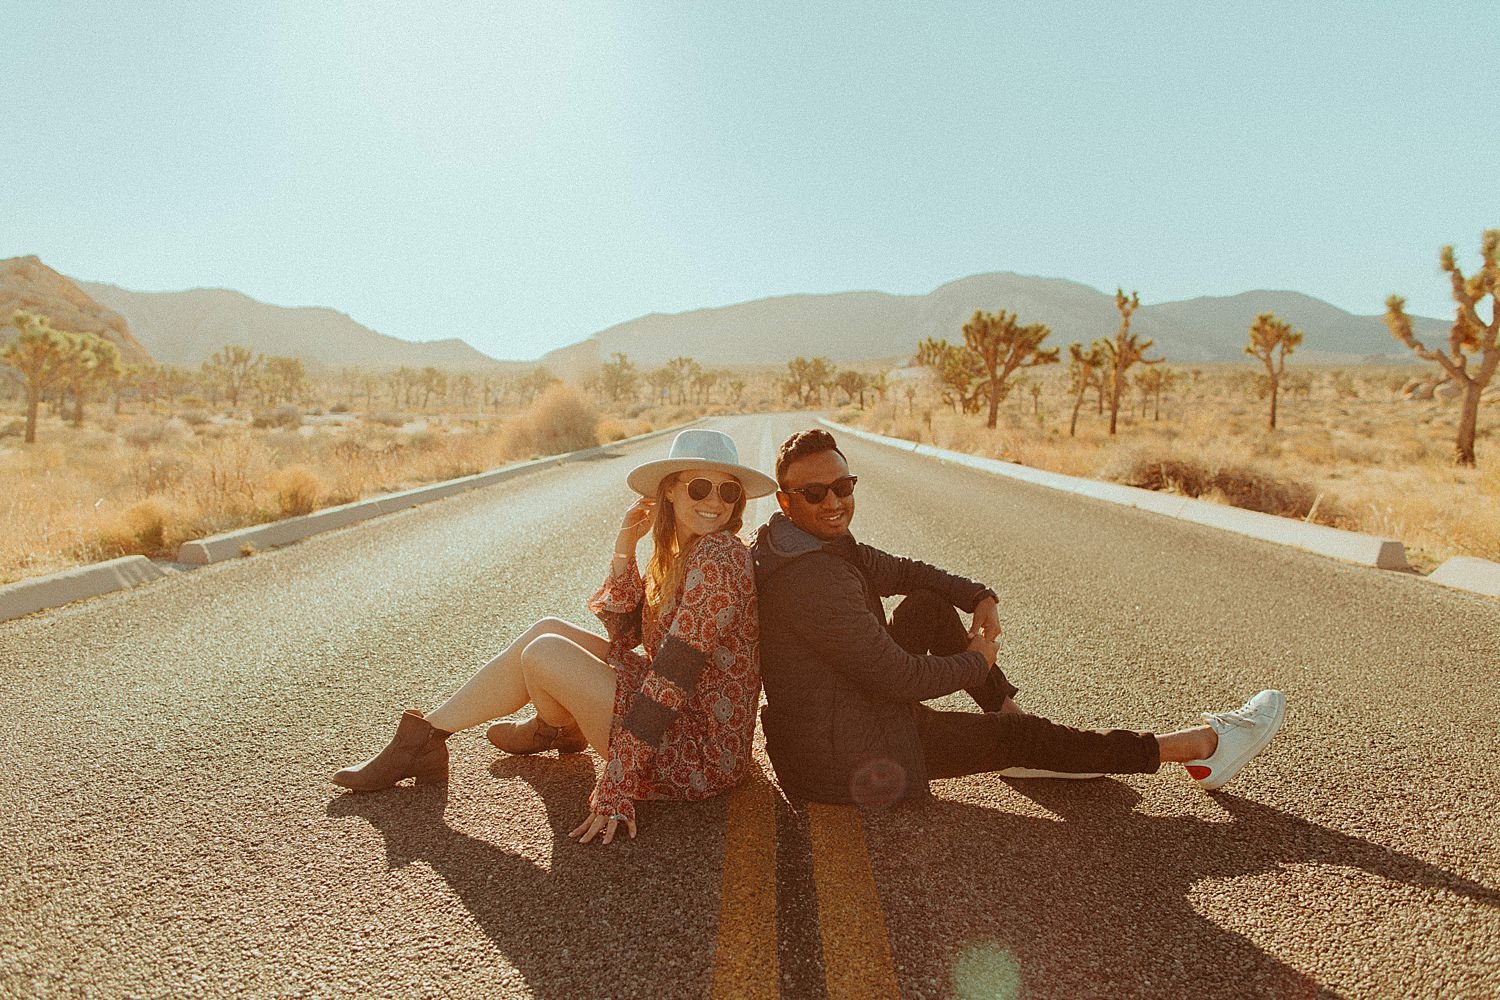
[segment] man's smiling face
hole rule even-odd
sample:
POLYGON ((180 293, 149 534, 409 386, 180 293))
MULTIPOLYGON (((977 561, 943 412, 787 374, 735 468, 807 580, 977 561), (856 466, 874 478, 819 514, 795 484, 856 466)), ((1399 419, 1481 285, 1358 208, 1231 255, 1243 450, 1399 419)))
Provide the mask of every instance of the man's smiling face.
POLYGON ((786 466, 777 500, 782 510, 795 525, 821 540, 833 540, 847 533, 856 506, 852 491, 847 497, 839 497, 829 488, 819 503, 812 503, 800 494, 792 491, 811 486, 829 486, 850 475, 847 463, 842 455, 833 450, 825 450, 800 458, 786 466))

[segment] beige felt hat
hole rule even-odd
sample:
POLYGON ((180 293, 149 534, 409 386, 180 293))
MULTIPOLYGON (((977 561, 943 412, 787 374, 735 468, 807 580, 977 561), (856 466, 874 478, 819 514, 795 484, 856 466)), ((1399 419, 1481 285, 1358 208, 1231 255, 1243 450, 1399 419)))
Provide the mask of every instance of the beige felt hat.
POLYGON ((727 434, 716 430, 690 428, 679 432, 674 439, 667 458, 644 463, 634 468, 627 476, 627 483, 633 490, 645 496, 654 496, 663 477, 674 473, 691 470, 714 470, 734 476, 744 488, 747 497, 753 498, 773 493, 777 488, 774 479, 740 463, 735 443, 727 434))

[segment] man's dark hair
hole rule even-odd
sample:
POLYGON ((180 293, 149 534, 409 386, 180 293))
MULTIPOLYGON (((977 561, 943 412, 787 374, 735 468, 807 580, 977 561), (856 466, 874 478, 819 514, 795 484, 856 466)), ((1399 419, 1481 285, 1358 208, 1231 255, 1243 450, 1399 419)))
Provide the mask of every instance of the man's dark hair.
POLYGON ((778 485, 784 485, 784 472, 791 463, 808 456, 830 450, 847 459, 837 445, 833 435, 825 430, 815 428, 798 432, 786 440, 780 447, 775 469, 778 485))

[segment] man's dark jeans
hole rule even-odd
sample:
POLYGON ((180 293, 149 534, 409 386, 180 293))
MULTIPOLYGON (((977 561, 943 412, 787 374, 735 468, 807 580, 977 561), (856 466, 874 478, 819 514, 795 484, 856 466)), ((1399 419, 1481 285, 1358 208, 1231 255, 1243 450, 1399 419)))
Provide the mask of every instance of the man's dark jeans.
MULTIPOLYGON (((930 778, 955 777, 1021 767, 1072 773, 1154 773, 1160 767, 1158 743, 1154 734, 1122 730, 1080 730, 1019 712, 999 712, 1002 700, 1015 695, 1018 689, 995 666, 982 687, 966 690, 983 709, 984 713, 940 711, 919 703, 913 708, 930 778)), ((966 648, 969 639, 956 608, 931 591, 916 591, 900 603, 891 616, 890 634, 901 647, 914 654, 951 655, 966 648)))

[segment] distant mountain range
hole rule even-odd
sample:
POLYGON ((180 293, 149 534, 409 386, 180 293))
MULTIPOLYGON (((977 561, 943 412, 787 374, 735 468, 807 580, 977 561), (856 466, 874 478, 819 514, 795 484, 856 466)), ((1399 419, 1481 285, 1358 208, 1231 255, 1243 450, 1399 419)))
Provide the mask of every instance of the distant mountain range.
MULTIPOLYGON (((1051 346, 1111 336, 1120 322, 1112 294, 1066 279, 995 273, 961 278, 924 295, 895 295, 873 291, 790 295, 674 314, 651 314, 610 327, 539 360, 563 377, 580 377, 618 351, 642 367, 654 367, 676 356, 690 356, 706 366, 779 365, 796 356, 826 356, 841 364, 905 358, 928 336, 961 342, 963 324, 975 310, 1014 312, 1026 323, 1044 322, 1052 329, 1051 346)), ((137 292, 102 283, 72 281, 30 256, 0 261, 0 342, 14 333, 7 325, 14 307, 48 314, 59 329, 100 331, 120 343, 128 359, 195 367, 227 344, 238 344, 265 354, 300 357, 311 366, 325 368, 431 367, 502 372, 528 368, 539 362, 498 361, 456 338, 418 343, 383 335, 332 309, 275 307, 230 290, 203 289, 175 292, 137 292)), ((1343 363, 1411 357, 1392 339, 1379 316, 1353 315, 1318 299, 1291 291, 1253 291, 1227 297, 1206 297, 1143 306, 1134 314, 1132 330, 1156 342, 1152 354, 1180 364, 1242 360, 1250 324, 1259 313, 1269 311, 1306 333, 1297 360, 1343 363)), ((1413 316, 1415 333, 1431 344, 1446 336, 1449 321, 1413 316)))
MULTIPOLYGON (((777 364, 796 356, 824 355, 841 362, 908 356, 927 336, 962 341, 962 327, 975 310, 1016 312, 1023 323, 1044 322, 1051 328, 1050 346, 1112 336, 1121 321, 1112 294, 1065 279, 994 273, 968 277, 944 285, 925 295, 902 296, 873 292, 786 296, 669 315, 652 314, 611 327, 581 342, 545 356, 542 362, 561 372, 572 372, 623 352, 639 365, 654 366, 676 355, 689 355, 705 364, 777 364)), ((1355 363, 1369 359, 1406 358, 1411 355, 1393 339, 1379 316, 1356 316, 1301 292, 1253 291, 1229 297, 1206 297, 1139 307, 1132 319, 1132 331, 1155 342, 1154 354, 1181 363, 1244 360, 1249 327, 1258 314, 1269 311, 1305 332, 1304 346, 1294 355, 1302 360, 1355 363)), ((1450 322, 1417 317, 1412 320, 1418 337, 1446 336, 1450 322)))
POLYGON ((332 309, 312 307, 290 308, 262 303, 234 290, 200 289, 177 292, 134 292, 108 284, 79 282, 81 288, 99 302, 127 317, 136 335, 159 363, 196 367, 226 344, 238 344, 267 355, 298 357, 311 365, 329 367, 434 367, 442 369, 494 369, 514 367, 482 353, 458 338, 415 343, 381 334, 332 309))

